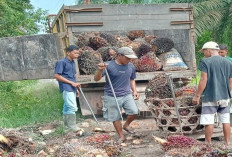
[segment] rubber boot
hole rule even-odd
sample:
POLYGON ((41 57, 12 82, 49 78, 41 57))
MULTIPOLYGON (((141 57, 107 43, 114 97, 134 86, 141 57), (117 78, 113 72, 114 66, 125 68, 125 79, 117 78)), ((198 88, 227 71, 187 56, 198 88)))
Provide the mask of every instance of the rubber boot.
POLYGON ((73 131, 77 131, 80 129, 77 127, 76 120, 76 114, 64 114, 63 117, 64 125, 69 129, 73 131))

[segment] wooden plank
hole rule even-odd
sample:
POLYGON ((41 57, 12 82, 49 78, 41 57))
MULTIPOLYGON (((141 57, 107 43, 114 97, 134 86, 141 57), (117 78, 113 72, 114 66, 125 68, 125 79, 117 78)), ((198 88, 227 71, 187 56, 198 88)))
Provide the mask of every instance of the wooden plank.
POLYGON ((190 25, 189 24, 181 25, 172 25, 171 26, 170 21, 166 20, 153 21, 149 20, 128 20, 124 21, 105 21, 103 24, 103 26, 88 26, 72 27, 72 32, 90 32, 94 30, 95 31, 123 31, 128 30, 126 31, 135 30, 157 30, 176 29, 190 29, 190 25))
MULTIPOLYGON (((196 76, 196 72, 193 70, 185 70, 183 71, 170 71, 166 72, 164 71, 148 72, 136 72, 136 77, 137 75, 136 81, 147 81, 153 78, 158 74, 166 73, 167 74, 172 74, 173 78, 185 78, 194 77, 196 76)), ((94 75, 79 75, 77 78, 77 82, 79 82, 79 83, 84 85, 85 84, 92 83, 92 84, 105 82, 105 78, 104 77, 99 81, 94 81, 94 75)))

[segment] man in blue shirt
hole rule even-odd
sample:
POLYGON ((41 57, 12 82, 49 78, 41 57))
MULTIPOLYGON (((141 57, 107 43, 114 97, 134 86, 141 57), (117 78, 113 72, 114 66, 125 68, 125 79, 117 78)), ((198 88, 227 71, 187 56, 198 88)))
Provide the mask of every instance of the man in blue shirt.
POLYGON ((64 101, 63 110, 63 115, 64 125, 70 129, 74 131, 75 131, 79 130, 76 124, 76 111, 78 110, 76 101, 77 91, 77 87, 80 87, 80 84, 76 83, 76 69, 74 59, 77 59, 80 54, 79 47, 78 47, 74 45, 70 45, 70 46, 66 48, 66 57, 58 61, 55 66, 55 77, 58 81, 60 90, 62 92, 64 101))
POLYGON ((192 100, 193 104, 199 104, 201 95, 202 95, 202 111, 200 119, 200 124, 205 126, 205 140, 207 144, 211 144, 211 138, 213 133, 214 125, 214 117, 217 112, 220 121, 223 125, 224 141, 226 145, 230 145, 230 122, 229 103, 231 96, 230 91, 232 87, 232 63, 225 58, 219 55, 219 45, 216 43, 211 41, 204 44, 202 48, 202 51, 206 57, 201 60, 198 67, 201 72, 201 77, 196 94, 192 100))
POLYGON ((119 143, 125 141, 125 139, 122 129, 130 133, 133 133, 129 125, 136 117, 138 113, 138 108, 135 102, 136 99, 139 99, 139 95, 136 90, 136 85, 135 80, 136 76, 135 69, 134 65, 130 62, 132 58, 137 58, 132 49, 128 47, 123 47, 118 49, 117 54, 117 59, 110 61, 106 63, 100 63, 98 66, 98 70, 94 78, 95 81, 99 81, 102 77, 106 75, 106 71, 104 70, 106 67, 118 102, 118 106, 115 100, 113 92, 111 89, 108 78, 106 82, 104 89, 104 98, 103 113, 103 117, 108 121, 112 122, 120 138, 119 143), (120 113, 118 108, 119 107, 121 111, 122 107, 127 115, 127 119, 124 125, 122 126, 120 113))

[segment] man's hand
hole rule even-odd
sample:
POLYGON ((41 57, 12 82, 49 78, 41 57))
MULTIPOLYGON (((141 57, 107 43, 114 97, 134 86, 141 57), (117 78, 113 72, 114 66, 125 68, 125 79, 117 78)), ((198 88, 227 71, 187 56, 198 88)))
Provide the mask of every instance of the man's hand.
POLYGON ((103 70, 107 67, 107 64, 105 63, 99 63, 98 65, 98 69, 94 77, 94 78, 95 81, 99 81, 102 77, 103 70))
POLYGON ((107 64, 105 63, 99 63, 98 65, 98 69, 101 70, 105 69, 107 66, 107 64))
POLYGON ((200 102, 200 96, 199 95, 195 95, 192 100, 192 103, 195 104, 199 104, 200 102))
POLYGON ((73 87, 77 87, 75 88, 82 86, 80 84, 74 82, 71 84, 73 87))
POLYGON ((138 94, 140 93, 134 92, 133 93, 134 99, 137 100, 138 100, 140 95, 138 94))

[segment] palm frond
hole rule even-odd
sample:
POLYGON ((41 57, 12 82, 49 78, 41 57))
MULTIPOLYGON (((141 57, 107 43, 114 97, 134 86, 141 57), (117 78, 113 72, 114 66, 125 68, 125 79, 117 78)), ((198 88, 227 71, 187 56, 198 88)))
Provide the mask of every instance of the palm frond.
POLYGON ((229 17, 232 18, 232 1, 229 7, 229 17))
POLYGON ((195 30, 196 36, 200 36, 205 30, 212 30, 217 26, 219 25, 223 17, 223 14, 219 11, 213 10, 215 11, 210 11, 207 13, 203 15, 199 18, 194 20, 195 26, 195 30))
POLYGON ((200 17, 208 12, 213 10, 217 10, 223 8, 227 7, 226 6, 226 3, 225 3, 220 0, 212 0, 208 1, 204 1, 199 3, 195 3, 194 6, 193 10, 194 14, 194 18, 197 19, 199 17, 200 17))

